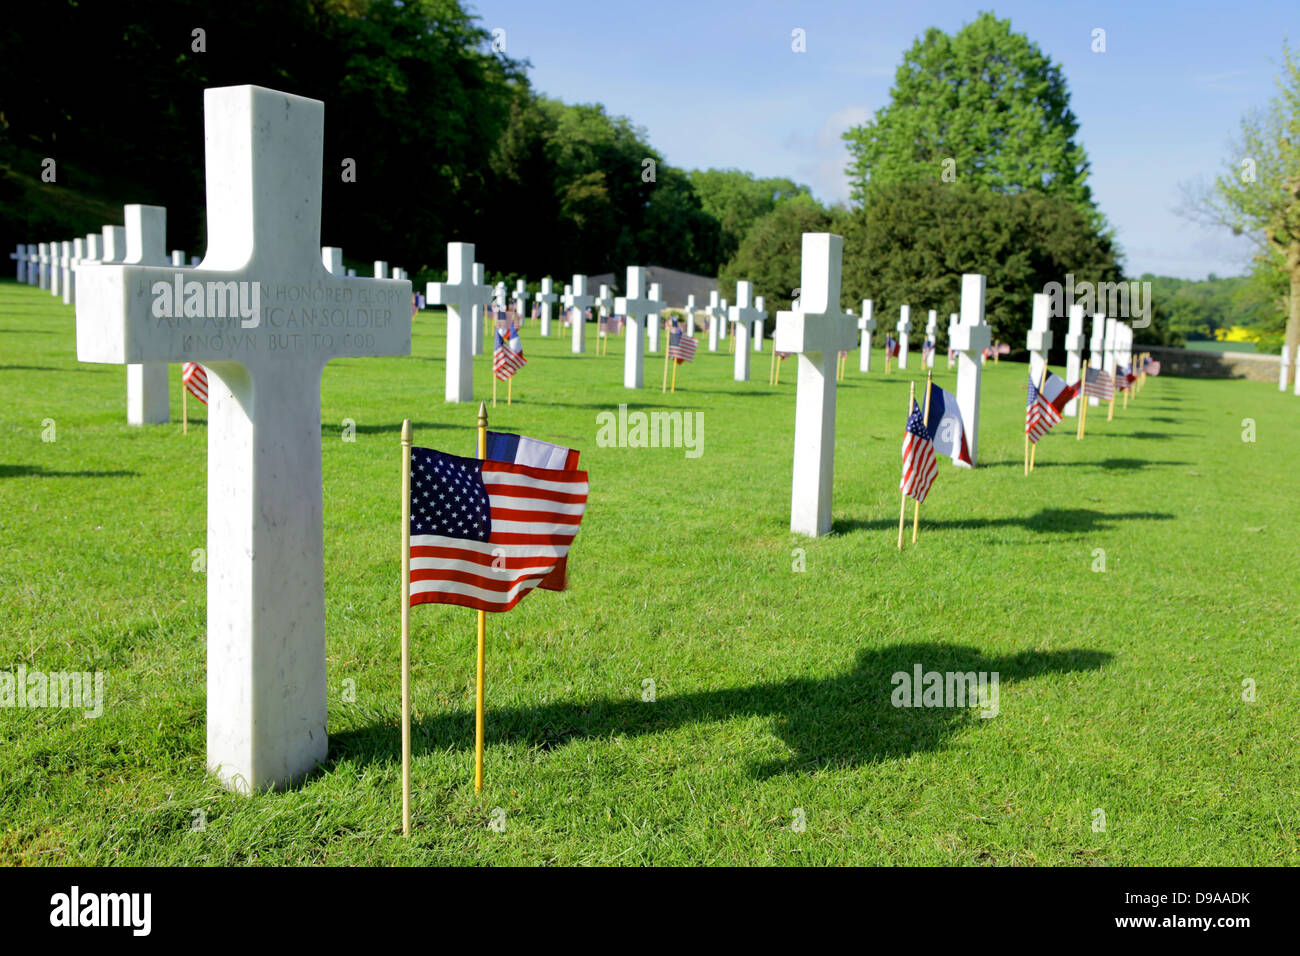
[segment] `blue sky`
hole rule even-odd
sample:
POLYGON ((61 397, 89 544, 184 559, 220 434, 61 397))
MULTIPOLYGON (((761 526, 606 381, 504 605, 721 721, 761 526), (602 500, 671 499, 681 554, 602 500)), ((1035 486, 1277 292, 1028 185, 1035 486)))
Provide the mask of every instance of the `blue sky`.
POLYGON ((887 103, 894 72, 913 40, 932 24, 952 34, 986 8, 1029 37, 1064 71, 1092 169, 1092 193, 1118 232, 1130 276, 1147 271, 1190 278, 1241 274, 1248 266, 1251 248, 1246 240, 1190 224, 1177 214, 1181 183, 1209 178, 1220 171, 1244 111, 1264 105, 1272 94, 1284 36, 1300 42, 1300 16, 1293 2, 1191 3, 1040 0, 1014 3, 900 2, 675 2, 479 0, 468 5, 487 29, 504 28, 507 54, 529 61, 535 89, 568 102, 599 102, 647 129, 650 142, 670 163, 683 168, 733 167, 807 183, 824 202, 847 198, 846 153, 839 134, 887 103), (807 52, 791 52, 791 30, 805 30, 807 52), (1106 53, 1092 53, 1092 30, 1106 30, 1106 53))

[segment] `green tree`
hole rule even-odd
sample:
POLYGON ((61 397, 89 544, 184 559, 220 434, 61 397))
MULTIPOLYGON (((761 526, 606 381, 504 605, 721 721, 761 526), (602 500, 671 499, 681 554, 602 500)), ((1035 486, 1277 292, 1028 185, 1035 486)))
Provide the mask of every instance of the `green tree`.
POLYGON ((790 308, 793 291, 800 285, 802 237, 805 232, 826 232, 832 227, 833 217, 829 211, 809 195, 800 195, 781 203, 754 223, 741 243, 736 255, 721 268, 719 275, 719 284, 724 298, 733 299, 735 282, 747 279, 755 283, 755 294, 765 296, 768 313, 790 308))
POLYGON ((940 313, 940 328, 946 331, 949 314, 960 310, 960 274, 981 273, 987 277, 986 316, 996 338, 1019 347, 1030 324, 1032 296, 1051 282, 1064 283, 1068 272, 1079 282, 1119 281, 1121 273, 1111 238, 1098 234, 1081 210, 1062 199, 1027 193, 1014 195, 953 189, 942 183, 920 182, 871 187, 865 204, 849 214, 844 230, 843 298, 846 304, 871 297, 881 328, 892 328, 901 304, 911 304, 913 321, 932 307, 940 313))
MULTIPOLYGON (((1189 215, 1253 236, 1258 243, 1257 272, 1272 273, 1286 283, 1286 304, 1285 347, 1293 353, 1300 341, 1300 55, 1284 42, 1282 67, 1276 79, 1277 93, 1264 109, 1250 112, 1242 118, 1240 136, 1233 145, 1233 154, 1209 190, 1192 191, 1189 215)), ((1260 278, 1261 288, 1268 288, 1271 280, 1260 278)), ((1273 287, 1282 285, 1276 278, 1273 287)))
POLYGON ((1025 35, 1012 32, 1010 23, 986 12, 952 36, 932 27, 913 44, 897 71, 889 103, 876 112, 873 119, 844 133, 852 159, 848 170, 855 200, 866 199, 868 184, 885 186, 903 182, 950 181, 976 190, 1008 193, 1033 192, 1063 198, 1102 225, 1087 186, 1089 164, 1083 148, 1074 140, 1079 126, 1069 107, 1069 95, 1062 71, 1025 35))
POLYGON ((784 178, 759 178, 750 173, 735 169, 691 170, 688 175, 704 211, 717 221, 720 229, 718 256, 719 261, 727 261, 735 255, 741 243, 755 222, 773 210, 779 203, 799 195, 811 195, 808 187, 784 178))

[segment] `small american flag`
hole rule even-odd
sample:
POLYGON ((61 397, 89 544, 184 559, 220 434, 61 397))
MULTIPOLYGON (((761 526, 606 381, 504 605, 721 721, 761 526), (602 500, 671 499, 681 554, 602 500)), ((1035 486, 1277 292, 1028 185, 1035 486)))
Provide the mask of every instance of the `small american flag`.
POLYGON ((1132 383, 1136 380, 1136 376, 1132 373, 1130 365, 1118 366, 1115 376, 1115 386, 1120 392, 1129 390, 1132 383))
POLYGON ((493 359, 493 371, 497 380, 504 381, 509 380, 527 361, 522 352, 522 345, 517 327, 509 329, 508 338, 502 336, 502 331, 498 328, 495 333, 495 345, 493 359))
POLYGON ((926 428, 919 405, 913 400, 911 413, 907 420, 902 448, 902 472, 899 490, 922 504, 937 475, 938 467, 933 444, 926 428))
POLYGON ((1031 375, 1029 379, 1026 415, 1025 432, 1031 442, 1035 444, 1053 427, 1061 421, 1061 416, 1053 404, 1046 399, 1034 384, 1031 375))
POLYGON ((698 344, 696 338, 687 335, 675 322, 670 333, 668 356, 680 363, 693 361, 698 344))
POLYGON ((922 354, 923 359, 928 359, 929 355, 934 351, 934 341, 927 339, 923 341, 922 354))
POLYGON ((206 372, 200 364, 193 362, 184 362, 182 366, 182 380, 186 389, 198 399, 204 405, 208 405, 208 384, 206 372))
POLYGON ((1145 366, 1145 373, 1152 376, 1159 376, 1161 369, 1161 364, 1159 360, 1149 359, 1145 366))
POLYGON ((1111 401, 1114 396, 1114 385, 1112 376, 1103 369, 1088 368, 1084 391, 1085 396, 1095 397, 1102 401, 1111 401))
POLYGON ((586 471, 542 468, 500 461, 464 458, 416 446, 411 457, 410 604, 445 603, 494 612, 508 611, 566 558, 584 513, 589 489, 586 471))

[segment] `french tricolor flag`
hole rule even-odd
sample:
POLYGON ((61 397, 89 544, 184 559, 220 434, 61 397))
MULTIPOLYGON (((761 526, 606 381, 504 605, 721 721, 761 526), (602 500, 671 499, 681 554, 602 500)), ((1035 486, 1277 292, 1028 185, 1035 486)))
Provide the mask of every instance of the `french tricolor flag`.
POLYGON ((937 452, 949 456, 955 465, 971 468, 973 467, 960 410, 955 396, 931 382, 930 386, 927 422, 927 430, 937 452))

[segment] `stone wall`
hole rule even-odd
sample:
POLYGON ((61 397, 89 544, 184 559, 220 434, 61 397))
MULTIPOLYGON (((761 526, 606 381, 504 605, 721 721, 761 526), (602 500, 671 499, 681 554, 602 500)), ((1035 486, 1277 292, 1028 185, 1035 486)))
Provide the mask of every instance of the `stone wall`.
POLYGON ((1150 352, 1154 358, 1160 361, 1162 374, 1190 377, 1236 378, 1277 383, 1279 376, 1280 356, 1233 352, 1215 352, 1142 345, 1134 345, 1135 353, 1145 351, 1150 352))

